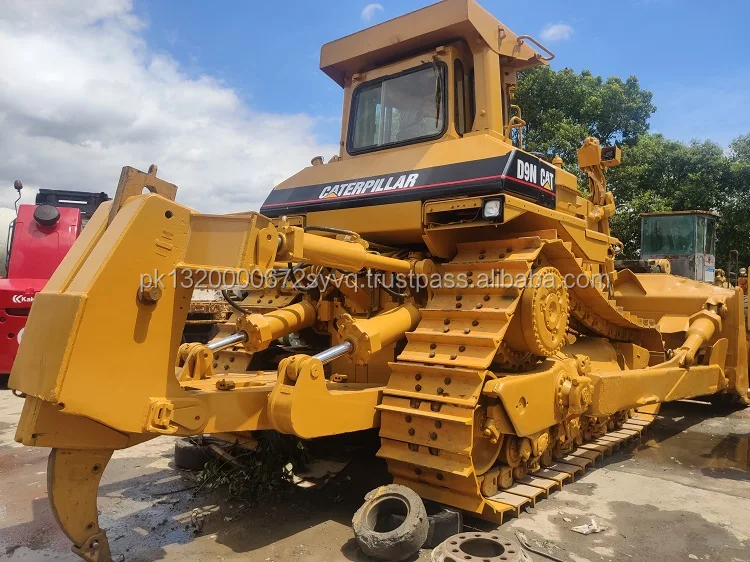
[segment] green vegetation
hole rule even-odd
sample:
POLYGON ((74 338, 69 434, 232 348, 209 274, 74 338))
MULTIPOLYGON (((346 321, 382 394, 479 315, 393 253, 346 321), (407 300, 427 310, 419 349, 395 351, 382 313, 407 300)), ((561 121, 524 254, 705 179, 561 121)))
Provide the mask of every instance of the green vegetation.
MULTIPOLYGON (((608 182, 617 202, 617 213, 611 220, 613 232, 624 244, 622 258, 636 258, 640 243, 640 213, 650 211, 699 209, 718 212, 717 259, 719 267, 724 267, 730 249, 738 249, 741 264, 750 264, 750 133, 736 138, 726 150, 711 140, 695 140, 688 143, 667 139, 662 135, 648 133, 648 119, 656 111, 651 92, 642 89, 635 75, 626 79, 596 77, 586 70, 578 74, 568 68, 556 72, 545 66, 526 71, 521 75, 515 101, 522 109, 524 119, 528 124, 524 131, 526 150, 562 156, 567 170, 578 173, 575 153, 585 137, 596 136, 603 145, 615 143, 622 147, 622 165, 608 170, 608 182)), ((585 180, 579 174, 581 186, 585 188, 585 180)))
POLYGON ((251 505, 257 505, 274 497, 284 488, 290 486, 292 479, 292 469, 300 469, 310 461, 303 441, 293 436, 285 435, 271 431, 256 431, 257 444, 251 451, 238 446, 230 447, 225 451, 229 454, 226 458, 218 457, 208 462, 198 476, 199 489, 206 488, 227 488, 231 495, 251 505))

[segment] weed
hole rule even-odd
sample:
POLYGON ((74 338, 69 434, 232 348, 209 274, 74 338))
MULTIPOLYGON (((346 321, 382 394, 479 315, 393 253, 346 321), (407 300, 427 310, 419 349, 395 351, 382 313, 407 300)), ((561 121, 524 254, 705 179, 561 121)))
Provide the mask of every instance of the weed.
POLYGON ((266 501, 291 484, 292 470, 298 470, 309 463, 309 454, 303 441, 293 436, 285 435, 272 431, 257 432, 257 446, 253 451, 237 446, 230 446, 226 449, 234 461, 219 457, 209 461, 198 475, 199 488, 226 488, 231 495, 252 505, 266 501))

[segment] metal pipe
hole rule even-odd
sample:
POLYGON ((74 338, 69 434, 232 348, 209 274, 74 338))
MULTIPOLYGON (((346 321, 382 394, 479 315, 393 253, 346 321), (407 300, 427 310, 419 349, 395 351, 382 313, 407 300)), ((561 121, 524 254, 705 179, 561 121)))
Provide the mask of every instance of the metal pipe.
POLYGON ((314 358, 319 360, 324 364, 326 364, 353 351, 354 347, 352 343, 349 340, 329 348, 313 356, 314 358))
POLYGON ((214 351, 226 348, 236 344, 242 343, 247 341, 248 337, 247 333, 243 331, 240 331, 221 339, 208 343, 206 347, 210 350, 214 351))

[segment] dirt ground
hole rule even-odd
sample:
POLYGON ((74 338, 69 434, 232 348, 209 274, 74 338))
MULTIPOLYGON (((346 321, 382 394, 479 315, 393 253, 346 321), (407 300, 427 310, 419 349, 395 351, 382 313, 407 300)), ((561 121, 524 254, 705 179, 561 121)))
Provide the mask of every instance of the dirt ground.
MULTIPOLYGON (((667 405, 639 448, 608 457, 604 464, 501 527, 500 532, 512 538, 514 531, 523 531, 537 548, 541 547, 565 561, 684 561, 689 560, 750 561, 750 410, 720 410, 702 403, 686 402, 667 405), (607 530, 583 537, 569 529, 593 519, 607 530)), ((383 462, 358 449, 347 468, 320 490, 292 490, 263 507, 249 507, 224 492, 196 490, 192 474, 174 468, 172 457, 174 441, 163 436, 131 449, 116 452, 104 474, 99 499, 102 526, 107 529, 115 560, 140 561, 168 560, 193 561, 233 560, 268 561, 326 561, 365 560, 353 538, 350 522, 366 491, 389 480, 383 462)), ((47 501, 45 478, 48 450, 21 447, 12 440, 23 400, 0 388, 0 560, 76 561, 67 539, 57 526, 47 501)), ((492 529, 481 521, 467 520, 468 528, 492 529)), ((430 552, 423 549, 417 560, 430 560, 430 552)), ((541 556, 531 555, 531 560, 545 560, 541 556)))

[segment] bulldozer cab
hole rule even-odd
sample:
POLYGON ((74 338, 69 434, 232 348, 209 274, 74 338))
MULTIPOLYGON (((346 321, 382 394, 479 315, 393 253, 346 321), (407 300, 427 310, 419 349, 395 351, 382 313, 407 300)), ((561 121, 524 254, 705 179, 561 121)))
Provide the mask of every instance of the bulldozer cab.
POLYGON ((716 214, 708 211, 677 211, 671 212, 642 213, 641 258, 646 259, 655 259, 666 258, 671 261, 671 273, 699 281, 711 283, 715 282, 715 273, 716 214))
POLYGON ((411 143, 454 139, 467 133, 492 130, 504 137, 510 120, 512 90, 516 85, 516 71, 545 63, 553 57, 550 52, 546 58, 531 47, 528 42, 538 45, 531 37, 514 35, 507 27, 471 0, 447 0, 326 44, 321 49, 321 69, 345 90, 342 124, 341 158, 350 158, 367 152, 405 146, 411 143))
POLYGON ((512 100, 518 71, 546 63, 553 56, 529 36, 517 36, 472 0, 447 0, 323 45, 319 67, 344 90, 340 150, 325 163, 323 157, 313 158, 312 165, 273 188, 260 210, 267 217, 296 216, 300 223, 356 230, 377 243, 421 243, 426 221, 423 203, 452 197, 507 192, 554 210, 556 205, 556 175, 575 189, 575 178, 534 155, 523 152, 520 128, 525 124, 512 100), (367 220, 356 210, 366 208, 367 220))

